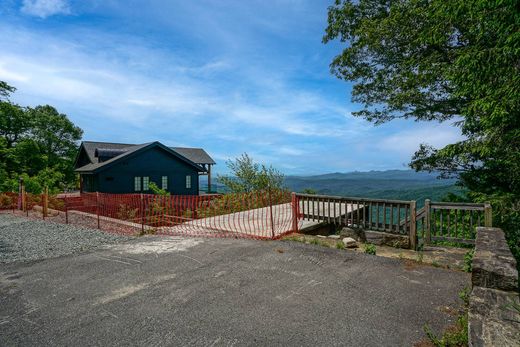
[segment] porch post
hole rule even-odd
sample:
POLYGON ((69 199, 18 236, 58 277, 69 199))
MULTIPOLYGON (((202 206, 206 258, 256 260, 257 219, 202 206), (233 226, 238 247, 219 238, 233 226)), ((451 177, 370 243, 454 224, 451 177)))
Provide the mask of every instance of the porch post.
POLYGON ((207 171, 208 177, 208 193, 211 193, 211 166, 213 165, 209 164, 208 165, 208 173, 207 171))

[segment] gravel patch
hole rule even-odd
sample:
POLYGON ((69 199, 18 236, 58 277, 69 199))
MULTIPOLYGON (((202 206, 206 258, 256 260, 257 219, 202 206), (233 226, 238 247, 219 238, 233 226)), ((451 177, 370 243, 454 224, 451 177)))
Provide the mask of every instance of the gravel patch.
POLYGON ((59 224, 46 221, 33 220, 9 214, 0 214, 0 263, 8 263, 20 261, 27 261, 38 260, 57 257, 91 250, 103 245, 116 243, 135 238, 127 236, 111 234, 97 230, 82 228, 71 225, 59 224))

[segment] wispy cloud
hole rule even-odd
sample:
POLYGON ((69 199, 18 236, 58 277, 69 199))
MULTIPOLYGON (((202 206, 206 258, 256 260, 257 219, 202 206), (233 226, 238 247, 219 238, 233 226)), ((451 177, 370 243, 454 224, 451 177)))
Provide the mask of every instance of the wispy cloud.
MULTIPOLYGON (((25 16, 0 24, 0 80, 6 80, 18 88, 13 99, 23 105, 52 104, 85 130, 85 139, 130 142, 143 142, 158 140, 170 145, 204 147, 221 164, 246 152, 255 159, 278 167, 289 173, 306 174, 331 171, 378 169, 401 167, 422 139, 431 139, 433 144, 441 146, 456 139, 456 130, 444 125, 432 134, 413 123, 389 124, 379 128, 350 114, 357 106, 348 103, 348 86, 329 75, 328 64, 333 53, 319 43, 325 20, 326 7, 310 1, 276 1, 267 5, 262 2, 181 2, 137 0, 130 5, 111 1, 75 2, 73 10, 65 1, 25 1, 23 13, 49 19, 41 21, 25 16), (76 15, 64 23, 51 15, 72 13, 76 15), (82 12, 94 17, 91 24, 82 12)), ((226 165, 219 165, 216 170, 224 170, 226 165)))
POLYGON ((70 14, 70 7, 67 0, 24 0, 21 9, 22 13, 29 15, 36 16, 41 18, 45 18, 51 16, 61 14, 70 14))

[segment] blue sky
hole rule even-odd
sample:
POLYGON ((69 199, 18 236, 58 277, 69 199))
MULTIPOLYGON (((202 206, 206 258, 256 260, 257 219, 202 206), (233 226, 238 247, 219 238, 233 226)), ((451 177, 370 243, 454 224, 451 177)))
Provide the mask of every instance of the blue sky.
POLYGON ((378 127, 350 114, 360 107, 350 101, 351 85, 332 76, 329 70, 329 62, 342 48, 341 43, 321 44, 326 22, 327 8, 332 1, 300 0, 247 1, 97 0, 88 1, 58 0, 0 0, 0 78, 19 88, 11 100, 23 105, 52 104, 83 129, 85 140, 138 143, 158 140, 167 145, 203 147, 217 160, 216 172, 226 172, 225 161, 246 152, 259 162, 271 164, 287 174, 305 175, 318 173, 394 169, 404 168, 416 148, 423 142, 441 146, 460 139, 460 131, 448 124, 395 121, 378 127))

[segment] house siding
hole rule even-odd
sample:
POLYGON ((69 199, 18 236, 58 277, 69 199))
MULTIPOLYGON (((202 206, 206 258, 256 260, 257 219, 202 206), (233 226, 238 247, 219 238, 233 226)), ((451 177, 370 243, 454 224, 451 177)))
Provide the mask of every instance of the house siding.
POLYGON ((198 171, 190 165, 166 152, 166 151, 158 147, 154 147, 128 159, 124 159, 103 171, 91 176, 96 176, 94 187, 100 192, 109 193, 151 193, 151 191, 140 191, 136 192, 134 189, 134 178, 146 176, 160 188, 162 176, 168 176, 168 191, 174 195, 198 195, 199 187, 198 171), (191 188, 186 188, 186 176, 191 175, 191 188))

